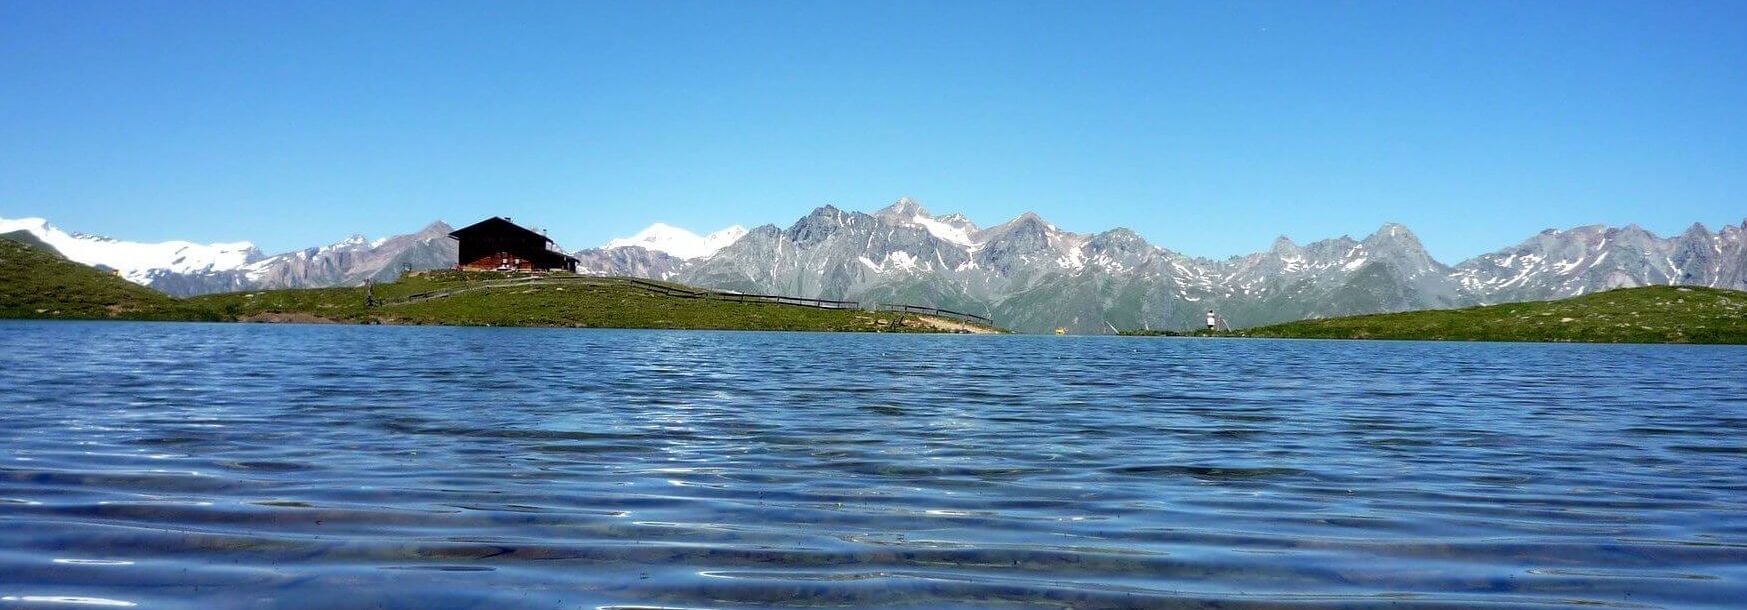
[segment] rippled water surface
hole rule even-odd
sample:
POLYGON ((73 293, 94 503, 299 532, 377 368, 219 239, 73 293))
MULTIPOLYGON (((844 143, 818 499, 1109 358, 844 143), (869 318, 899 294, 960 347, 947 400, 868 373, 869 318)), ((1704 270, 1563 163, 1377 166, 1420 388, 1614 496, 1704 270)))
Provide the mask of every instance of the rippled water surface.
POLYGON ((1507 607, 1743 608, 1747 590, 1747 350, 1731 347, 1456 344, 93 323, 0 323, 0 608, 626 608, 878 607, 897 608, 1450 608, 1507 607))

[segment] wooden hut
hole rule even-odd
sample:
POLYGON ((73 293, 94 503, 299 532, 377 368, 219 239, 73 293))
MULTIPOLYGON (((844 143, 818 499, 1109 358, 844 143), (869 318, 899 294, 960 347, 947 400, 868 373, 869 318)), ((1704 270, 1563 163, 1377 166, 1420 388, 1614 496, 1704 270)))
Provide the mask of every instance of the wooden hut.
POLYGON ((449 237, 459 242, 458 269, 470 270, 525 271, 576 271, 578 260, 558 248, 554 242, 544 234, 516 225, 506 218, 493 217, 449 233, 449 237))

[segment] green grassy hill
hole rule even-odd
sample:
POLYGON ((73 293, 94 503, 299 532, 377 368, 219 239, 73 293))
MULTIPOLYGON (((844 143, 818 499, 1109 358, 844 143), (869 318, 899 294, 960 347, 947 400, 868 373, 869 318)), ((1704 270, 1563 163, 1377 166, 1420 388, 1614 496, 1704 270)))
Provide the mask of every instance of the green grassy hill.
POLYGON ((64 259, 52 249, 35 248, 26 241, 0 238, 0 318, 190 320, 217 319, 215 314, 100 270, 64 259))
POLYGON ((1300 321, 1220 334, 1229 336, 1342 339, 1409 339, 1432 340, 1596 342, 1615 343, 1747 343, 1747 292, 1698 287, 1657 286, 1615 290, 1556 301, 1516 303, 1451 310, 1436 310, 1300 321))
POLYGON ((65 257, 61 253, 52 246, 41 240, 33 234, 24 230, 18 230, 6 233, 0 233, 0 240, 4 240, 14 242, 56 255, 58 257, 65 257))

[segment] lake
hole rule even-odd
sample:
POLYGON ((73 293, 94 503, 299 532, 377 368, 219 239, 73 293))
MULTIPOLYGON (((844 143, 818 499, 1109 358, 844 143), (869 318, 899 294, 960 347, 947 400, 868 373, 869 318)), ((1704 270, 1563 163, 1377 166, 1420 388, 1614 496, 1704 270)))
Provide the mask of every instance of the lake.
POLYGON ((1739 347, 939 336, 272 325, 2 322, 0 338, 0 608, 1227 608, 1740 608, 1747 596, 1747 349, 1739 347))

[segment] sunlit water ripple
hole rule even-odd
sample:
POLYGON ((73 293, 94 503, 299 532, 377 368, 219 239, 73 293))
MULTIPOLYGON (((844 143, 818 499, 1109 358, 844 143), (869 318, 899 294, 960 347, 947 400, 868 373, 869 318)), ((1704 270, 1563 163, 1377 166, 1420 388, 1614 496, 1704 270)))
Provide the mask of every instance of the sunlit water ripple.
POLYGON ((1512 607, 1741 608, 1747 585, 1747 350, 1731 347, 1533 345, 854 335, 100 323, 0 323, 0 608, 746 608, 753 607, 1018 608, 1445 608, 1512 607))

